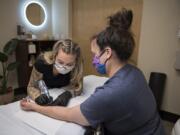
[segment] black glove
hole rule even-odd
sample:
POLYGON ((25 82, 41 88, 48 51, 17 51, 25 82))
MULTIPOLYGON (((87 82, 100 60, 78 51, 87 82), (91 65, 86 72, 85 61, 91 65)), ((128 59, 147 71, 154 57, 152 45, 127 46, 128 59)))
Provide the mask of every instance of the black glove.
POLYGON ((71 98, 72 98, 72 94, 68 91, 65 91, 65 92, 58 96, 50 105, 53 106, 66 106, 71 98))
POLYGON ((53 99, 50 95, 49 99, 48 96, 44 94, 41 94, 40 96, 35 99, 35 102, 40 105, 48 105, 52 103, 53 99))

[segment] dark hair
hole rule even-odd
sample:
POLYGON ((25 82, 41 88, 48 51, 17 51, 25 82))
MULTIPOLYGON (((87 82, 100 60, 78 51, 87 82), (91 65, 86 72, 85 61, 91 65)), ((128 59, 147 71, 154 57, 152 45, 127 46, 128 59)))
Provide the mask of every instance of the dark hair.
MULTIPOLYGON (((133 14, 131 10, 127 10, 123 8, 122 10, 113 15, 107 18, 109 19, 108 24, 108 25, 105 30, 102 31, 97 35, 96 36, 97 43, 100 48, 100 50, 102 50, 106 47, 108 46, 109 47, 116 52, 116 54, 118 57, 120 61, 126 61, 129 59, 133 52, 135 44, 132 32, 130 31, 130 27, 132 22, 133 16, 133 14)), ((95 38, 94 36, 93 38, 95 38)))

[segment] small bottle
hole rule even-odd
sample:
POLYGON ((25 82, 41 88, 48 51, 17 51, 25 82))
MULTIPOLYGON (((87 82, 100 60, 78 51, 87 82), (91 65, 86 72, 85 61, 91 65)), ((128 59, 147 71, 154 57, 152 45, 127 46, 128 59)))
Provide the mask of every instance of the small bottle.
POLYGON ((43 80, 39 80, 38 82, 38 86, 41 92, 41 94, 43 94, 47 95, 48 98, 50 98, 49 92, 47 87, 44 81, 43 80))
POLYGON ((32 55, 30 57, 29 63, 29 67, 33 67, 33 66, 35 62, 35 57, 36 56, 32 55))

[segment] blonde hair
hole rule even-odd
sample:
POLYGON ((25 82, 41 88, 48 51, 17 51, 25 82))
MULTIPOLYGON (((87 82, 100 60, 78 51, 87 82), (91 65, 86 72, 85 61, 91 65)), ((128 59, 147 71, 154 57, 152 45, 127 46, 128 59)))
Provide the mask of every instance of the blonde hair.
POLYGON ((59 50, 61 50, 65 53, 67 54, 71 54, 76 56, 75 62, 75 66, 71 72, 71 78, 70 82, 71 88, 72 88, 76 91, 74 91, 75 96, 78 95, 80 95, 82 91, 82 87, 83 73, 83 61, 81 53, 81 50, 78 44, 73 42, 73 41, 69 39, 64 39, 66 40, 61 40, 57 41, 53 47, 53 48, 52 52, 46 53, 46 55, 44 55, 44 57, 49 64, 51 64, 55 62, 55 59, 59 52, 59 50))

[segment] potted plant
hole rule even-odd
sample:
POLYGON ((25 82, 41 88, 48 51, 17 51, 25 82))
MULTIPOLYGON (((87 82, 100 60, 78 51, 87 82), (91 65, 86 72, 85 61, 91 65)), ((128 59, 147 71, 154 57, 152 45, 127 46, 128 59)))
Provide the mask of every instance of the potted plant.
POLYGON ((9 60, 8 62, 10 56, 12 55, 15 50, 18 43, 18 40, 16 39, 12 39, 6 43, 2 51, 0 51, 0 59, 1 65, 0 72, 1 70, 0 75, 0 104, 4 104, 9 103, 13 100, 14 96, 14 92, 12 88, 13 87, 8 86, 8 82, 9 72, 17 68, 18 64, 18 62, 10 62, 9 64, 9 60))

